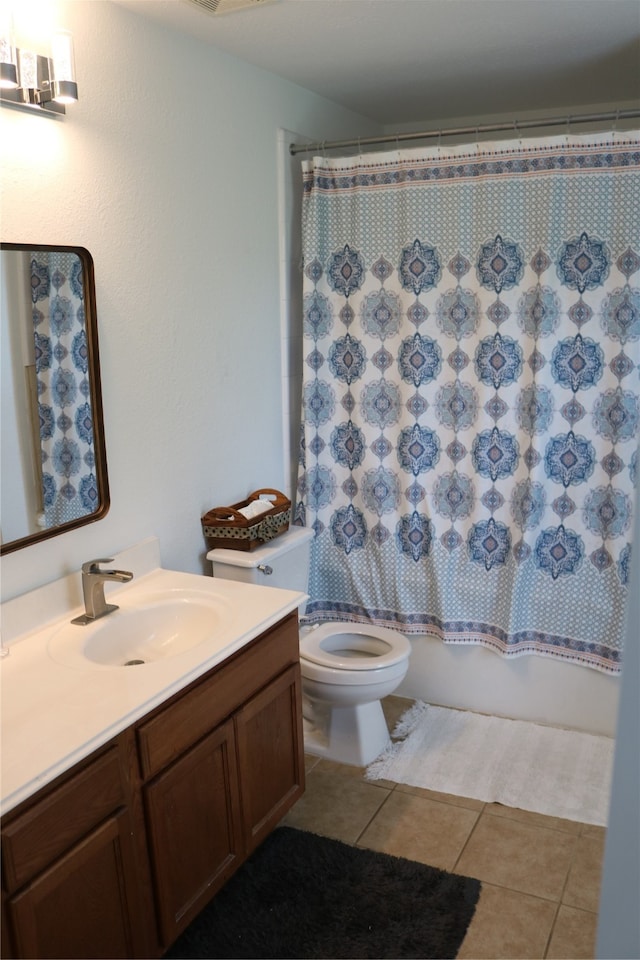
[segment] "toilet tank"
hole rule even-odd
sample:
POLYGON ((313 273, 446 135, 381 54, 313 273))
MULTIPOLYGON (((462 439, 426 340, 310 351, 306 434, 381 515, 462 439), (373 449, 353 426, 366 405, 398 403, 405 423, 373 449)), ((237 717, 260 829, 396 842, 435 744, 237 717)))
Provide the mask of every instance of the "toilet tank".
POLYGON ((310 550, 310 544, 314 534, 311 529, 299 527, 291 527, 286 533, 250 551, 242 551, 216 547, 207 553, 207 557, 212 563, 214 577, 288 589, 306 593, 308 589, 310 550))

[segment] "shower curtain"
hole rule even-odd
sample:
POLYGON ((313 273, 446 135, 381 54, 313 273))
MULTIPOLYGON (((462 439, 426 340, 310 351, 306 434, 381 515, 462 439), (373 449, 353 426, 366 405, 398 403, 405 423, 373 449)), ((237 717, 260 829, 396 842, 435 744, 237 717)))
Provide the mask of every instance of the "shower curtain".
POLYGON ((615 675, 620 669, 640 417, 640 135, 632 133, 479 144, 472 146, 403 150, 344 159, 315 158, 303 162, 303 422, 295 522, 315 529, 307 620, 370 622, 455 643, 482 644, 508 657, 534 653, 586 665, 615 675))
POLYGON ((85 516, 95 511, 98 500, 93 434, 93 420, 90 401, 82 264, 76 253, 61 251, 34 251, 30 265, 30 283, 36 366, 44 527, 50 528, 85 516))

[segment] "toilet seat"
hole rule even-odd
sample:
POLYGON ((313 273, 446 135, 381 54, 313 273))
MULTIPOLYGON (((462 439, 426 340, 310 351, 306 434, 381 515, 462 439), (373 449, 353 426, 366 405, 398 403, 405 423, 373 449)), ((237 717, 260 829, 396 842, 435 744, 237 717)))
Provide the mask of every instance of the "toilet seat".
POLYGON ((303 680, 303 691, 307 681, 313 681, 321 687, 337 689, 343 687, 347 690, 351 690, 353 695, 356 690, 365 687, 370 691, 376 691, 375 699, 388 694, 388 686, 396 687, 406 674, 409 662, 408 657, 398 662, 378 668, 364 669, 351 671, 347 669, 335 669, 325 664, 319 664, 307 659, 301 652, 300 661, 300 667, 303 680), (383 687, 386 692, 380 692, 383 687))
MULTIPOLYGON (((307 632, 300 633, 300 651, 301 659, 336 672, 343 671, 372 674, 406 661, 411 652, 411 645, 404 635, 388 628, 365 624, 351 623, 325 623, 307 632)), ((361 682, 365 682, 364 676, 361 682)))

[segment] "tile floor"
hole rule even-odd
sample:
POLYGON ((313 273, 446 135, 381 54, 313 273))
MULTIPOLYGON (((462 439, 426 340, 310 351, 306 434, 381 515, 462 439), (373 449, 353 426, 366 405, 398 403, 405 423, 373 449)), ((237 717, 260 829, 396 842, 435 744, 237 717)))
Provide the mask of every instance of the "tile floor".
MULTIPOLYGON (((475 914, 458 956, 461 960, 547 958, 593 958, 605 828, 593 826, 381 780, 365 781, 363 769, 307 756, 307 791, 283 822, 353 844, 424 862, 436 867, 482 880, 482 890, 475 914)), ((412 701, 390 696, 383 703, 390 730, 412 701)))

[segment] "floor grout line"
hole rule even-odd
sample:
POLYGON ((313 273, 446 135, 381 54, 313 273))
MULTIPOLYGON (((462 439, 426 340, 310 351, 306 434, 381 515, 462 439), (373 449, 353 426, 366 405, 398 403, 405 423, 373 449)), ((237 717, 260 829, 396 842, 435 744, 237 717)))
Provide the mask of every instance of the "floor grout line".
POLYGON ((362 837, 366 831, 371 825, 385 805, 389 799, 393 792, 393 790, 389 790, 386 796, 380 805, 364 827, 359 833, 355 842, 356 845, 359 845, 362 837))
POLYGON ((560 894, 559 901, 560 905, 564 902, 563 899, 568 886, 569 878, 577 857, 578 853, 579 840, 583 834, 580 834, 575 837, 573 849, 564 881, 560 894))
POLYGON ((561 905, 561 900, 559 900, 556 905, 556 908, 543 953, 543 958, 547 958, 553 937, 557 921, 561 905))
POLYGON ((461 858, 478 826, 479 823, 485 811, 485 805, 481 810, 477 811, 477 816, 475 821, 455 861, 452 869, 455 871, 461 858))

